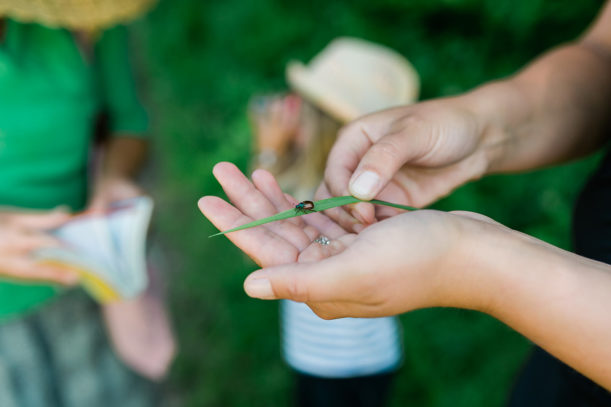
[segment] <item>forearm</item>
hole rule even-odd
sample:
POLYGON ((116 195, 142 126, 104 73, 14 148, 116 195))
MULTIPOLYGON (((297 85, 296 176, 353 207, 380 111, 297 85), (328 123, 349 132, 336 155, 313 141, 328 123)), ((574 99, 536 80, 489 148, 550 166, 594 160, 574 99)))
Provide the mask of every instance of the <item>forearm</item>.
POLYGON ((113 137, 109 141, 102 153, 102 158, 100 166, 97 170, 94 187, 89 205, 89 210, 100 210, 105 211, 108 206, 113 202, 133 198, 142 194, 142 190, 138 187, 134 181, 146 158, 147 146, 147 141, 138 138, 122 137, 113 137))
POLYGON ((104 179, 131 179, 136 176, 146 160, 148 148, 148 144, 147 140, 138 138, 115 136, 110 139, 105 149, 100 176, 104 179))
POLYGON ((495 256, 487 256, 490 260, 487 271, 482 271, 480 281, 489 294, 476 308, 489 313, 520 332, 558 358, 607 388, 611 389, 611 279, 611 266, 572 254, 516 232, 497 241, 502 245, 491 249, 495 256))
POLYGON ((611 114, 611 59, 593 42, 587 39, 580 42, 561 47, 546 54, 510 79, 485 85, 465 95, 463 100, 480 121, 483 144, 489 162, 488 173, 526 170, 566 161, 589 153, 600 147, 608 138, 611 114))

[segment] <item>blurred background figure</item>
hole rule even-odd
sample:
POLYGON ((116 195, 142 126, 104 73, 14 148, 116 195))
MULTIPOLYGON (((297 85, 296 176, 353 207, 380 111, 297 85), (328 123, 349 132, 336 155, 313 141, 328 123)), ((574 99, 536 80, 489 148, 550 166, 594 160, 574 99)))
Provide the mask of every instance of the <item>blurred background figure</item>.
POLYGON ((294 93, 267 96, 258 94, 252 98, 249 107, 249 115, 253 129, 255 154, 252 166, 269 170, 281 179, 283 188, 299 200, 310 199, 321 181, 328 153, 342 125, 362 115, 386 108, 416 101, 419 90, 419 78, 412 66, 405 58, 389 48, 360 39, 344 37, 334 40, 306 66, 300 62, 292 61, 286 67, 286 78, 294 93))
POLYGON ((152 276, 148 291, 137 298, 107 305, 102 309, 80 289, 67 289, 78 283, 79 276, 68 270, 36 263, 30 254, 38 249, 61 244, 52 237, 51 231, 71 219, 71 212, 86 210, 103 213, 116 201, 140 196, 143 192, 134 180, 146 158, 148 118, 138 100, 130 66, 126 28, 120 25, 142 14, 152 6, 152 0, 119 1, 53 0, 36 1, 0 0, 0 278, 0 405, 21 407, 40 406, 153 406, 159 399, 154 381, 164 376, 174 352, 173 338, 158 288, 159 278, 152 276), (93 146, 96 132, 101 136, 99 144, 93 146), (97 161, 91 160, 95 146, 97 161))
MULTIPOLYGON (((254 96, 249 105, 250 118, 253 128, 255 152, 252 166, 267 169, 279 177, 283 190, 300 200, 312 199, 316 188, 321 182, 328 153, 342 125, 362 115, 386 108, 414 102, 418 98, 419 80, 417 73, 406 59, 389 48, 360 39, 344 37, 333 41, 307 65, 294 61, 288 64, 286 71, 287 80, 294 92, 286 95, 254 96)), ((304 304, 285 300, 281 305, 281 325, 283 357, 296 373, 295 405, 300 407, 349 406, 373 407, 386 405, 393 377, 401 362, 402 356, 400 331, 397 318, 322 320, 304 304)))

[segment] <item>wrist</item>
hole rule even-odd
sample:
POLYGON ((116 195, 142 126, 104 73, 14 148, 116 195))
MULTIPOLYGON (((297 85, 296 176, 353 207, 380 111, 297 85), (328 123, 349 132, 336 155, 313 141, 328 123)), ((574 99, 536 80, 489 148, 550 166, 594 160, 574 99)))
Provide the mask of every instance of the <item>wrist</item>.
POLYGON ((103 209, 112 203, 118 201, 134 198, 143 194, 142 190, 134 181, 127 177, 121 176, 104 176, 98 179, 93 189, 90 205, 92 207, 103 209))
MULTIPOLYGON (((572 266, 579 257, 526 234, 498 225, 491 225, 494 229, 489 233, 475 237, 481 246, 470 269, 472 273, 471 280, 476 281, 471 292, 471 308, 491 315, 511 326, 515 325, 516 316, 526 315, 535 309, 547 307, 543 291, 566 293, 572 289, 573 281, 572 266)), ((466 244, 473 245, 476 243, 472 242, 466 244)))
POLYGON ((101 174, 97 179, 93 187, 93 195, 105 195, 117 188, 130 187, 136 187, 136 183, 131 179, 129 177, 118 174, 101 174))
POLYGON ((124 136, 117 136, 112 138, 109 144, 103 154, 103 161, 100 170, 100 177, 103 178, 125 180, 129 181, 135 178, 140 172, 146 159, 148 150, 148 143, 146 140, 124 136))
POLYGON ((477 123, 479 142, 479 148, 486 164, 483 175, 505 171, 518 142, 518 129, 526 125, 530 118, 529 113, 532 109, 528 106, 528 98, 513 79, 489 83, 475 89, 462 97, 465 105, 471 112, 477 123))
POLYGON ((99 175, 97 182, 98 185, 121 184, 125 184, 129 183, 131 184, 135 184, 135 180, 132 176, 124 174, 117 172, 113 172, 107 171, 99 175))
POLYGON ((439 280, 444 284, 440 297, 441 306, 455 307, 475 310, 496 316, 499 310, 503 308, 507 300, 511 300, 511 290, 507 289, 510 281, 515 277, 515 273, 529 269, 527 257, 537 257, 526 249, 534 238, 512 230, 481 215, 469 213, 459 216, 462 218, 458 225, 456 234, 458 238, 447 266, 443 268, 443 274, 439 280))

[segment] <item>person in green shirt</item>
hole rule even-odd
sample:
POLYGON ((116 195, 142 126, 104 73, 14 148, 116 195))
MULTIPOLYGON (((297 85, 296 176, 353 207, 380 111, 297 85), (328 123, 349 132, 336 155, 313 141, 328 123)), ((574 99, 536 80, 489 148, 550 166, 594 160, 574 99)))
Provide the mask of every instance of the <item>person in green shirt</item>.
POLYGON ((157 398, 153 386, 130 369, 152 378, 162 377, 175 350, 161 301, 150 292, 133 301, 105 306, 102 312, 81 290, 69 288, 78 282, 78 277, 68 271, 36 263, 30 256, 37 249, 59 244, 48 231, 69 220, 70 212, 85 210, 102 211, 114 201, 142 195, 134 179, 146 156, 147 117, 137 98, 129 64, 125 27, 119 26, 98 33, 78 32, 4 19, 0 16, 0 406, 106 406, 115 403, 122 406, 153 406, 157 398), (105 114, 111 137, 102 146, 98 161, 92 162, 94 131, 101 113, 105 114), (118 361, 104 330, 110 334, 116 352, 131 369, 118 361), (156 355, 146 354, 155 349, 156 355))

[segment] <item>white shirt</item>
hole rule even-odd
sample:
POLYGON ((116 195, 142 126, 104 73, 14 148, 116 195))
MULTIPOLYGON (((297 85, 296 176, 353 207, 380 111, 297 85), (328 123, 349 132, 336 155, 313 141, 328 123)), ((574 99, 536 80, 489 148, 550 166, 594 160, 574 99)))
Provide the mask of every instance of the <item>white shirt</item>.
POLYGON ((281 324, 283 355, 286 361, 293 369, 313 376, 331 378, 348 378, 383 373, 394 370, 400 365, 402 358, 402 346, 398 321, 396 317, 374 318, 346 318, 327 321, 318 317, 304 304, 286 300, 281 302, 281 324))

